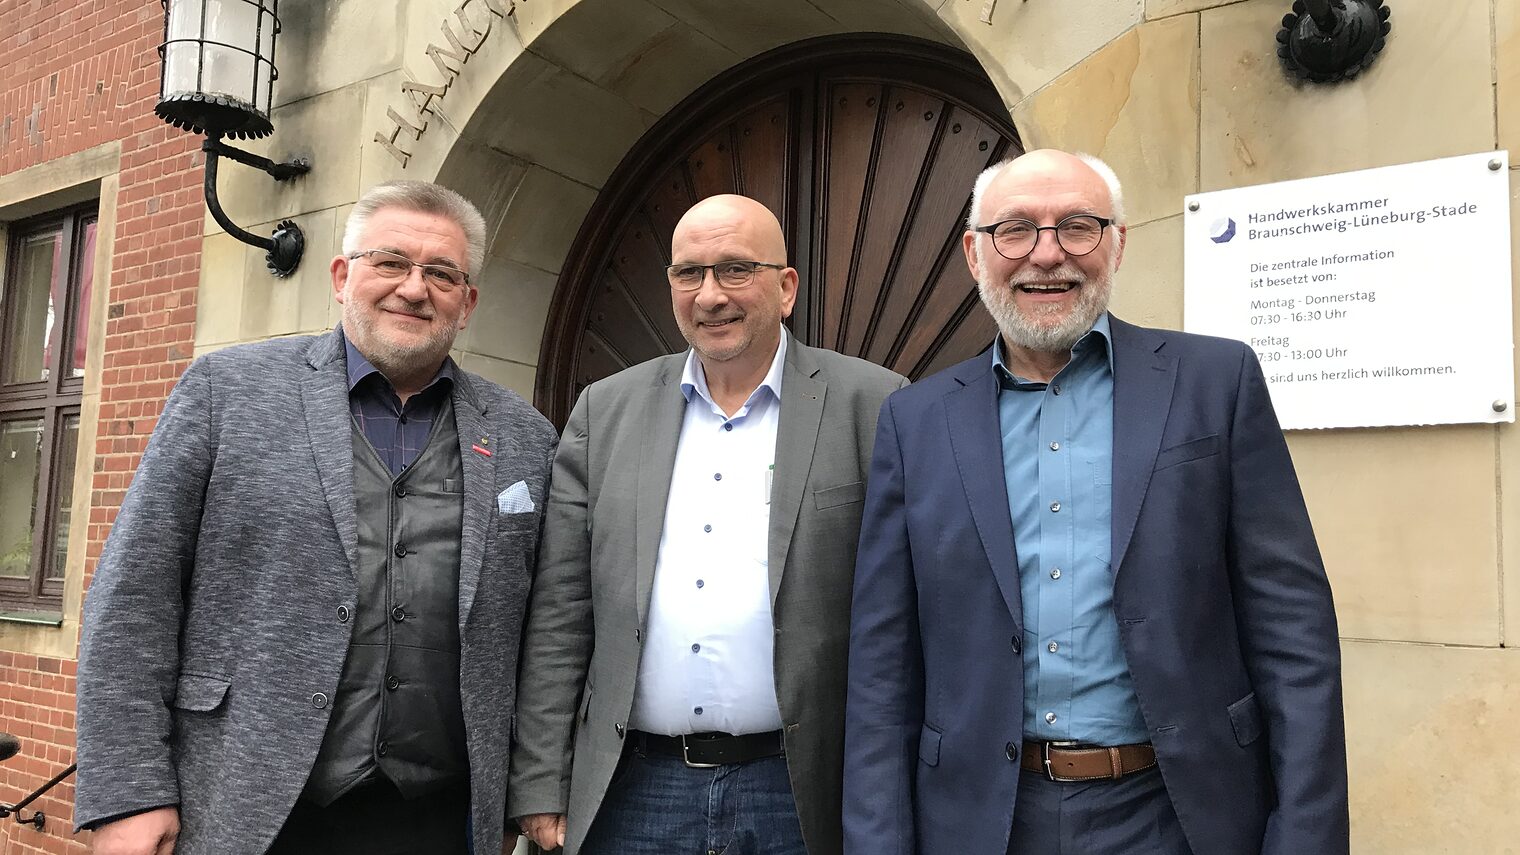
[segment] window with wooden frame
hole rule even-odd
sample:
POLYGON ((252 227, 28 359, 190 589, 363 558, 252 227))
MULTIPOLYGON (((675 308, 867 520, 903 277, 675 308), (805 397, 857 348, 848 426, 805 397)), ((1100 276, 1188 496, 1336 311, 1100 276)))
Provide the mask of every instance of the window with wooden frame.
POLYGON ((61 611, 79 436, 81 399, 89 335, 98 203, 93 203, 10 224, 3 281, 0 285, 0 612, 56 613, 61 611))

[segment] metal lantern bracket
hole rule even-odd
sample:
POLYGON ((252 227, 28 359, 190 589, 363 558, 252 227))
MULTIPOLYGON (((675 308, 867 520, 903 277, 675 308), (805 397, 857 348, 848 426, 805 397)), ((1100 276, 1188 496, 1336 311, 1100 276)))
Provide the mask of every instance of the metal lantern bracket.
POLYGON ((281 221, 275 228, 270 238, 262 238, 247 231, 233 223, 223 210, 218 199, 217 180, 219 158, 223 157, 263 171, 278 181, 289 181, 310 172, 310 163, 303 158, 279 163, 223 143, 219 135, 208 133, 201 147, 206 156, 205 169, 205 196, 208 209, 217 223, 230 235, 243 242, 266 250, 266 263, 270 272, 277 277, 284 278, 290 276, 298 266, 304 250, 304 236, 298 225, 290 220, 281 221))
POLYGON ((1328 83, 1353 78, 1370 66, 1383 48, 1391 28, 1390 13, 1383 0, 1295 0, 1290 14, 1284 16, 1277 34, 1277 53, 1286 71, 1296 77, 1317 83, 1328 83))

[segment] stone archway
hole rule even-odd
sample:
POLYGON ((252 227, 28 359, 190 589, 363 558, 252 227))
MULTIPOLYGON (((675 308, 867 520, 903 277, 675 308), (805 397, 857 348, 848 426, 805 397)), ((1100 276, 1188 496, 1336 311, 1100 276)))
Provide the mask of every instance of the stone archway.
MULTIPOLYGON (((539 378, 540 349, 557 284, 578 231, 613 171, 642 136, 682 100, 721 73, 767 50, 810 38, 845 33, 883 33, 906 36, 965 52, 956 23, 931 0, 783 0, 759 8, 744 4, 710 4, 684 0, 581 0, 572 4, 519 0, 509 21, 521 44, 493 36, 476 52, 439 103, 426 136, 410 145, 410 165, 396 177, 431 177, 466 194, 481 207, 492 230, 481 310, 456 344, 463 365, 532 397, 539 378)), ((433 3, 431 14, 454 14, 433 3)), ((1009 85, 999 93, 1006 105, 1009 85)))

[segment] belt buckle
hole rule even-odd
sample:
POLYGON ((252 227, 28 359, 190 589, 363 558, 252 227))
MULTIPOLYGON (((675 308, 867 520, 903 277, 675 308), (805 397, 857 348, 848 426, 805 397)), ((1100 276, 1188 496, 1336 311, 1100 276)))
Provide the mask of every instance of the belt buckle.
POLYGON ((1053 782, 1067 783, 1072 782, 1082 782, 1082 778, 1070 778, 1059 776, 1054 773, 1050 755, 1051 747, 1064 748, 1075 747, 1081 743, 1074 740, 1048 741, 1042 743, 1043 763, 1047 779, 1053 782))
POLYGON ((691 761, 689 757, 688 735, 681 735, 682 760, 686 767, 696 769, 708 769, 721 767, 722 764, 714 763, 702 763, 691 761))

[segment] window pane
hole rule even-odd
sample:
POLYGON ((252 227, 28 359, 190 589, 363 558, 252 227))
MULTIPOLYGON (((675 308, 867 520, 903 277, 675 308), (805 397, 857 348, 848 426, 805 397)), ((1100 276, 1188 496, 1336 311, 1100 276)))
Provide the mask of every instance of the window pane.
POLYGON ((42 441, 43 421, 38 418, 0 422, 0 576, 28 577, 30 573, 33 526, 42 441))
POLYGON ((62 319, 54 312, 62 297, 62 273, 59 256, 62 245, 62 234, 56 231, 25 236, 18 242, 13 280, 6 283, 7 296, 3 305, 6 314, 0 336, 0 345, 6 353, 4 377, 0 377, 0 383, 9 384, 46 380, 49 376, 49 346, 54 324, 62 319))
POLYGON ((84 373, 89 335, 90 312, 96 244, 96 219, 90 219, 83 224, 81 231, 81 246, 79 260, 75 274, 73 317, 72 335, 73 340, 66 369, 68 377, 82 378, 84 373))
POLYGON ((52 537, 53 549, 46 573, 47 578, 62 578, 65 574, 71 518, 76 456, 78 447, 80 416, 76 415, 61 416, 60 432, 57 436, 57 456, 52 472, 54 503, 54 527, 52 537))

